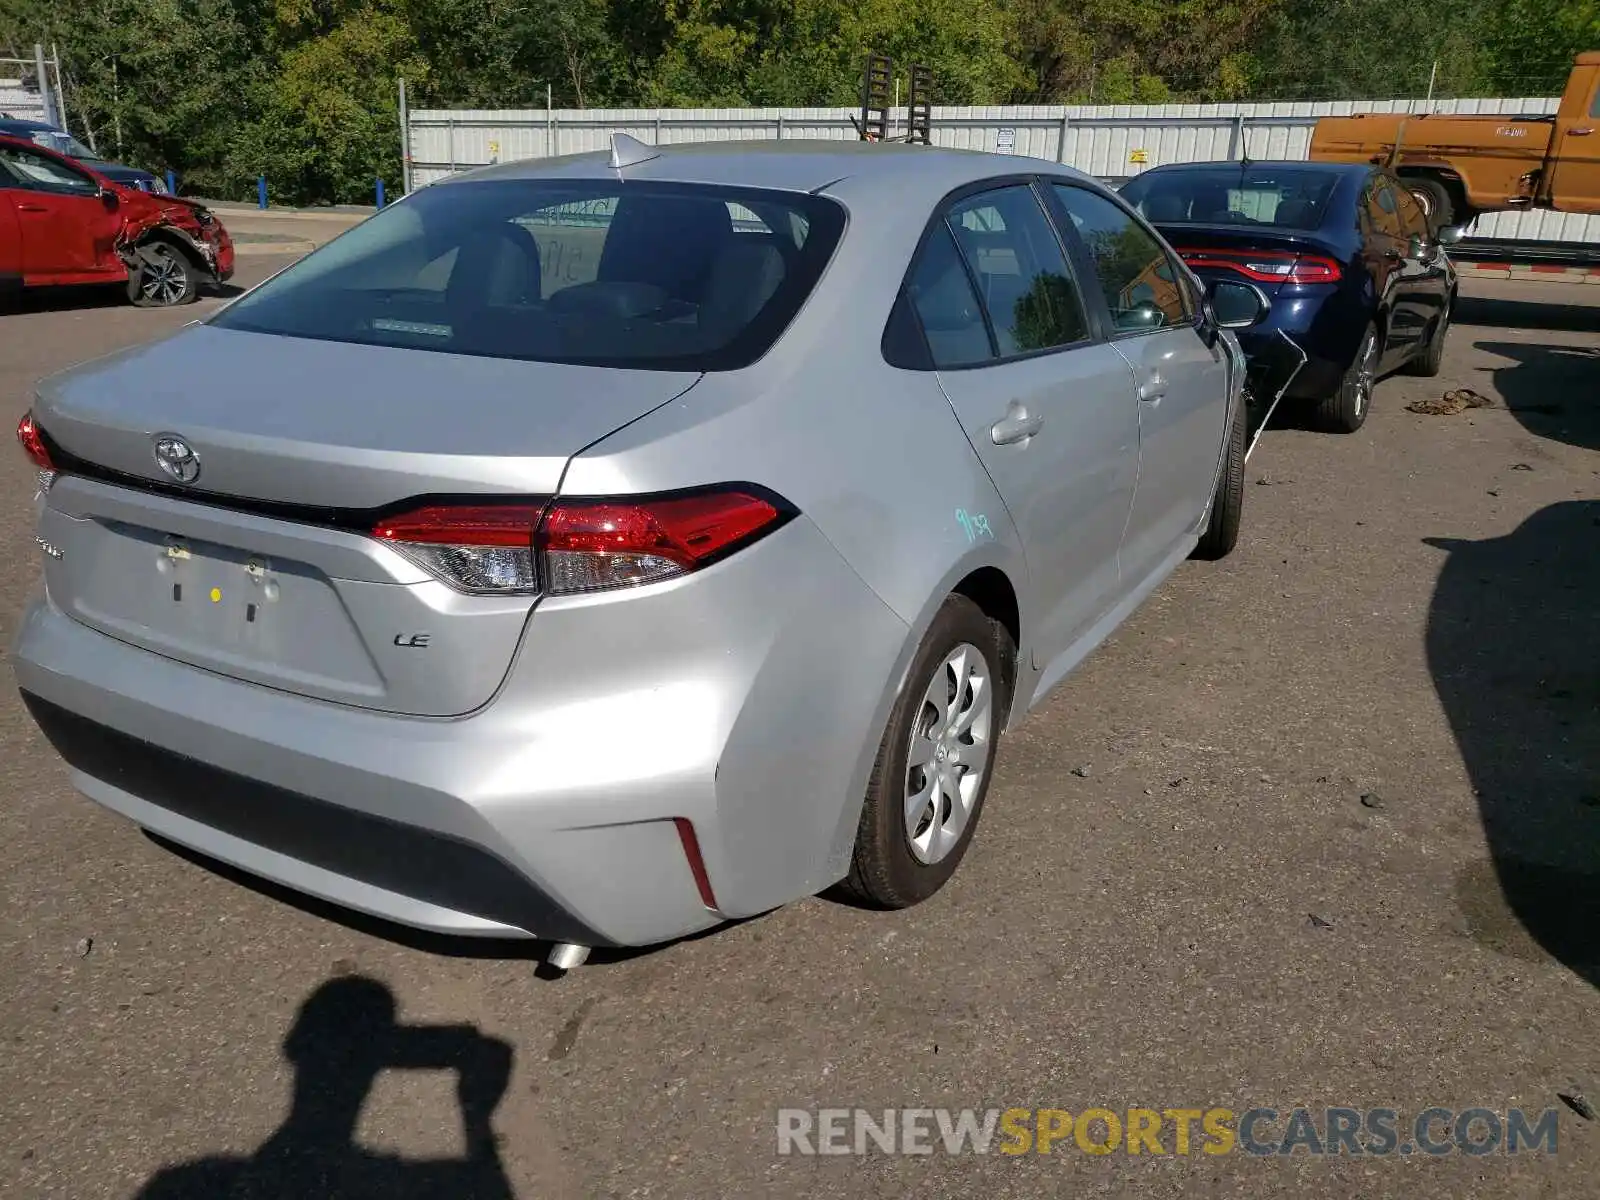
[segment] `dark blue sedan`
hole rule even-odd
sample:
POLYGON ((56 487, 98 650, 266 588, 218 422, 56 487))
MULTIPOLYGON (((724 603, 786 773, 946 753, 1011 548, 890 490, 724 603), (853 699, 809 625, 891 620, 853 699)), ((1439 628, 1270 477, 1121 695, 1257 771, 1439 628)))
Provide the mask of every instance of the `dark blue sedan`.
POLYGON ((1255 285, 1271 304, 1269 318, 1237 335, 1248 358, 1257 421, 1275 396, 1311 403, 1323 428, 1352 433, 1366 421, 1376 380, 1397 368, 1429 377, 1438 373, 1457 290, 1457 273, 1415 199, 1391 173, 1370 165, 1270 161, 1178 164, 1150 169, 1122 186, 1122 196, 1150 220, 1201 279, 1245 280, 1255 285))
POLYGON ((43 122, 18 118, 0 117, 0 134, 23 138, 82 162, 93 170, 117 183, 155 194, 164 194, 168 191, 165 182, 151 172, 101 159, 95 152, 67 133, 43 122))

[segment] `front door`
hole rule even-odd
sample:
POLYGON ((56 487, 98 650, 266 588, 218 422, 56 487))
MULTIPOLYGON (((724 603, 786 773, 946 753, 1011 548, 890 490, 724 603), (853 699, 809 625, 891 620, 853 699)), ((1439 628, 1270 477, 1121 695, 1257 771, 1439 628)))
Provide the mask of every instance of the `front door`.
POLYGON ((910 282, 910 296, 927 336, 940 382, 963 429, 1002 497, 1023 545, 1028 567, 1028 611, 1034 615, 1034 663, 1043 670, 1068 650, 1121 596, 1118 551, 1137 479, 1138 418, 1131 371, 1113 348, 1095 336, 1069 262, 1032 184, 1025 181, 974 192, 952 202, 924 245, 910 282))
POLYGON ((7 189, 16 214, 21 245, 22 274, 27 283, 89 282, 100 276, 115 277, 123 272, 115 251, 115 237, 121 223, 117 212, 107 207, 96 180, 58 156, 6 143, 0 146, 0 186, 7 189))
POLYGON ((1553 206, 1563 212, 1600 214, 1600 64, 1574 67, 1573 79, 1556 120, 1552 146, 1552 180, 1550 194, 1553 206), (1588 81, 1586 89, 1579 79, 1586 73, 1588 81))
POLYGON ((1199 297, 1185 270, 1133 213, 1103 194, 1072 184, 1056 184, 1052 188, 1082 247, 1108 309, 1114 346, 1133 368, 1138 399, 1139 463, 1137 487, 1121 554, 1124 588, 1135 589, 1186 551, 1214 489, 1227 420, 1229 369, 1221 341, 1208 345, 1200 330, 1199 297))

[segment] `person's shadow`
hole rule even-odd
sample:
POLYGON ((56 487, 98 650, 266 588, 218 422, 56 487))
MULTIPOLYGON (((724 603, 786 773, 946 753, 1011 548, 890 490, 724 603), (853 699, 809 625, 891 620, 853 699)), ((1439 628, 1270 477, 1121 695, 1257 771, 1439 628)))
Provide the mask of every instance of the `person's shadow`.
POLYGON ((506 1042, 485 1036, 472 1026, 402 1026, 397 1023, 394 997, 387 987, 366 977, 348 976, 326 982, 303 1003, 283 1051, 295 1069, 292 1109, 278 1130, 251 1156, 214 1156, 163 1169, 138 1193, 138 1200, 414 1200, 511 1200, 514 1194, 502 1165, 490 1118, 509 1085, 513 1052, 506 1042), (362 1106, 380 1071, 391 1069, 455 1069, 467 1151, 461 1159, 419 1160, 370 1152, 353 1143, 362 1106))
POLYGON ((1433 680, 1476 794, 1489 858, 1469 865, 1455 880, 1455 896, 1468 936, 1497 952, 1536 961, 1548 955, 1600 987, 1600 549, 1600 499, 1550 504, 1505 536, 1474 541, 1428 538, 1426 543, 1449 552, 1436 586, 1427 624, 1426 651, 1433 680))

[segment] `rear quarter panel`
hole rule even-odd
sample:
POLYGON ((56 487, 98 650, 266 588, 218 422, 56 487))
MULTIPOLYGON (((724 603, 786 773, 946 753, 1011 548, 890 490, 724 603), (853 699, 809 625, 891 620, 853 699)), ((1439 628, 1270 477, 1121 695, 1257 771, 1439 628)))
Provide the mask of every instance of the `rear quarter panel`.
MULTIPOLYGON (((1020 601, 1027 593, 1021 546, 1002 502, 931 372, 901 371, 884 363, 880 339, 906 267, 939 195, 909 213, 903 197, 848 196, 852 224, 812 297, 772 352, 748 370, 709 376, 683 396, 575 456, 561 484, 562 494, 576 496, 661 490, 742 479, 773 488, 797 506, 859 580, 899 619, 889 645, 883 626, 842 620, 813 652, 841 662, 873 661, 876 686, 832 697, 851 711, 849 743, 815 747, 808 771, 760 781, 769 807, 791 804, 821 812, 833 832, 823 876, 843 877, 874 755, 909 662, 939 606, 965 575, 987 566, 1008 576, 1020 601)), ((775 730, 745 722, 732 732, 719 773, 719 789, 739 779, 754 787, 775 730)), ((1018 694, 1031 695, 1031 671, 1019 667, 1018 694)), ((790 705, 816 702, 797 693, 786 700, 790 705)), ((1031 614, 1020 613, 1024 645, 1031 614)))

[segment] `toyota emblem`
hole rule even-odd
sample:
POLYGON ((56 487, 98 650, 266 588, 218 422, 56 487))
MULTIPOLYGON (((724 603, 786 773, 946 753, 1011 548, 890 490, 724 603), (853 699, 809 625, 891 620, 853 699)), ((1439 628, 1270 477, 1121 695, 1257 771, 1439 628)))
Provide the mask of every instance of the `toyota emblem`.
POLYGON ((200 474, 201 466, 198 454, 183 438, 170 434, 160 434, 154 438, 154 454, 157 463, 164 473, 177 482, 185 485, 194 483, 200 474))

